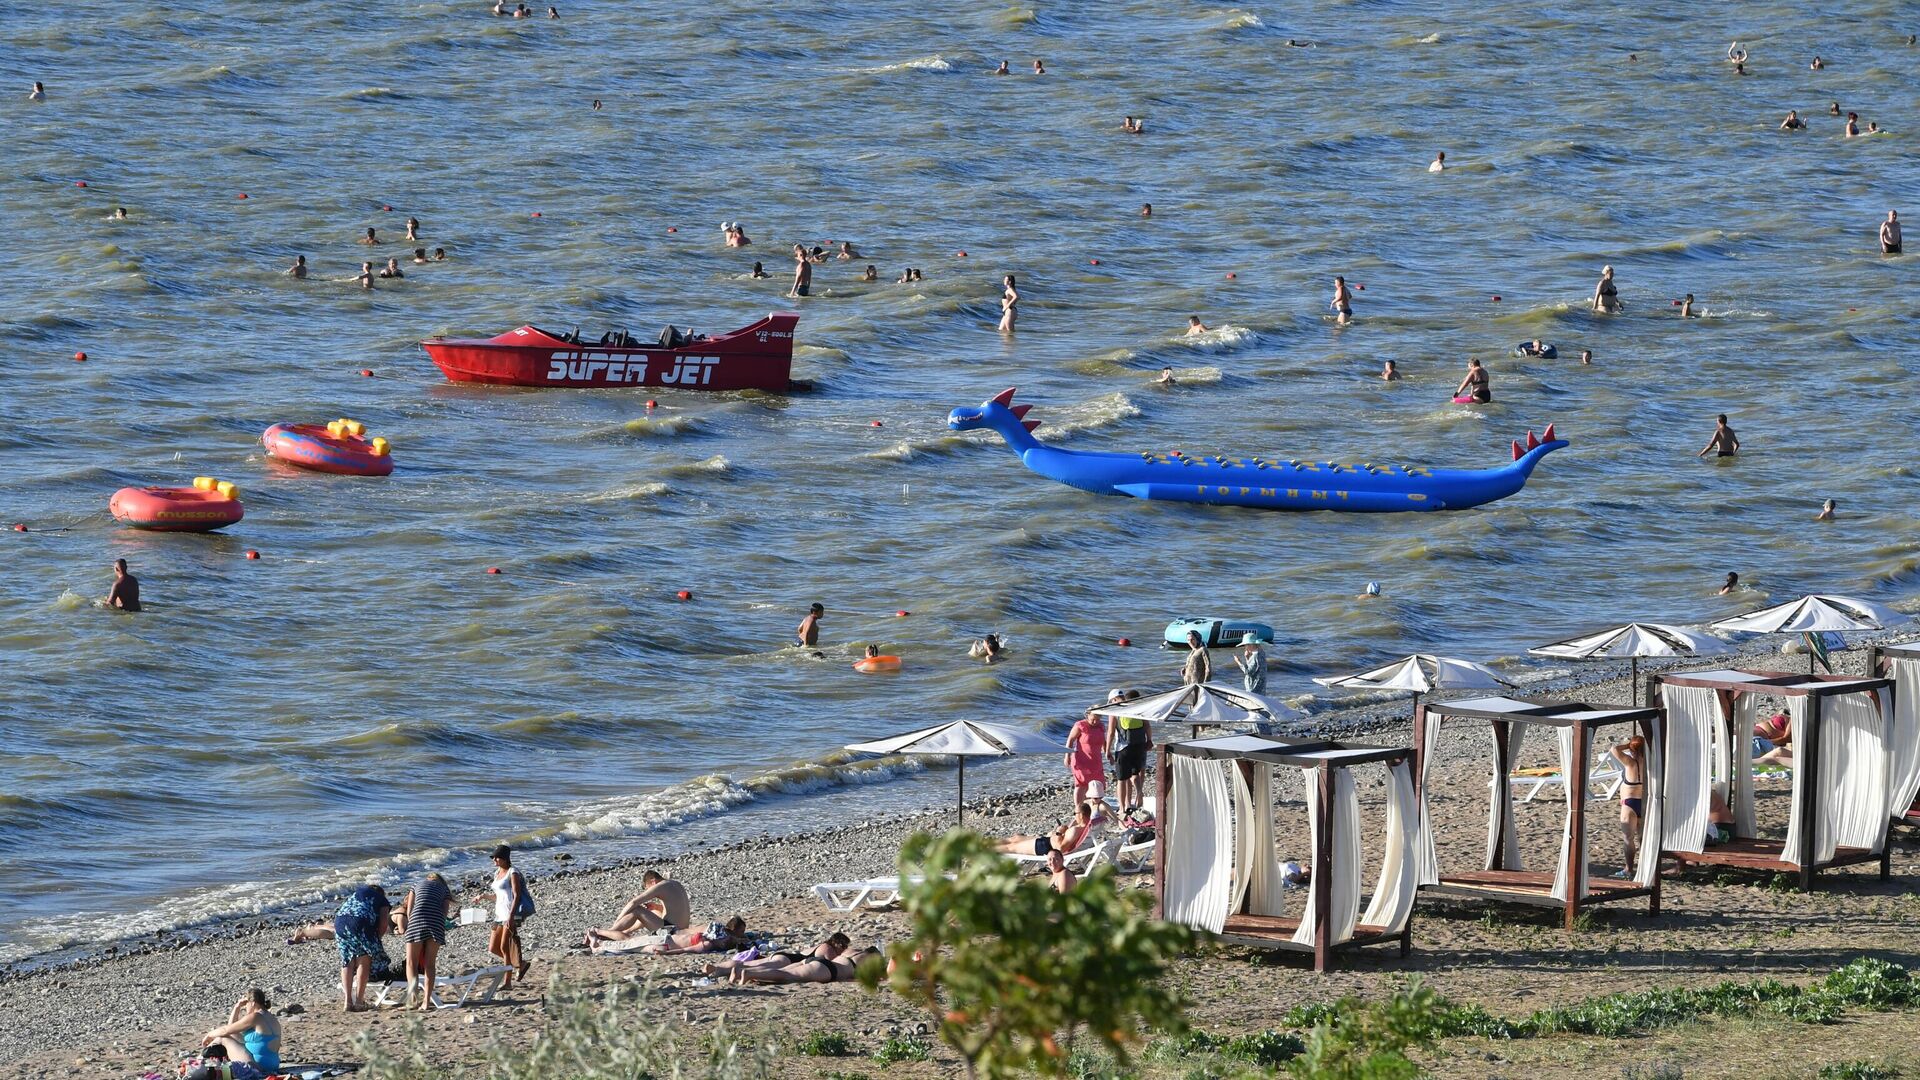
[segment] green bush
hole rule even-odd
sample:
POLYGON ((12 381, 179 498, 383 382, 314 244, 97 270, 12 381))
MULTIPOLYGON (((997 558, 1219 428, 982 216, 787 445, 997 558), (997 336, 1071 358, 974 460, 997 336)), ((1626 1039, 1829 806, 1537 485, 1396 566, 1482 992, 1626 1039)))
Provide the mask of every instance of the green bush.
POLYGON ((1897 1068, 1863 1060, 1831 1064, 1823 1067, 1817 1075, 1819 1080, 1897 1080, 1903 1073, 1897 1068))
POLYGON ((1304 1051, 1287 1063, 1288 1073, 1299 1080, 1415 1080, 1423 1071, 1405 1055, 1408 1050, 1432 1044, 1435 1039, 1435 1013, 1445 1008, 1443 999, 1415 980, 1384 1002, 1367 1003, 1348 997, 1335 1004, 1333 1014, 1314 1027, 1306 1040, 1304 1051))
POLYGON ((827 1031, 814 1031, 797 1043, 794 1048, 798 1053, 809 1056, 840 1057, 852 1055, 855 1051, 850 1039, 842 1033, 827 1031))
POLYGON ((927 1061, 931 1054, 931 1044, 924 1039, 908 1036, 895 1036, 887 1039, 871 1056, 874 1061, 884 1064, 890 1064, 905 1061, 927 1061))

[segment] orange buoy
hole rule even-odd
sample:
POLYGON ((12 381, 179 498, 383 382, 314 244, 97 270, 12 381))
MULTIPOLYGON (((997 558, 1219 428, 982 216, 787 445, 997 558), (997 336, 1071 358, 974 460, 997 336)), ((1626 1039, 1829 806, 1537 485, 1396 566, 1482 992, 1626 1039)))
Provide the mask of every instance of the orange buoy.
POLYGON ((1095 266, 1100 265, 1100 261, 1096 258, 1090 260, 1090 264, 1095 266))
POLYGON ((677 598, 682 601, 691 601, 693 595, 690 590, 682 589, 676 593, 677 598))
POLYGON ((1233 280, 1237 278, 1237 274, 1234 272, 1228 272, 1225 277, 1229 280, 1233 280))
POLYGON ((245 558, 249 560, 258 560, 260 557, 260 553, 256 550, 250 549, 245 552, 245 558))
POLYGON ((963 250, 956 251, 956 257, 963 258, 967 257, 967 252, 963 250))
POLYGON ((857 671, 864 673, 896 672, 900 670, 902 661, 900 657, 892 655, 880 655, 868 657, 854 663, 853 667, 857 671))
POLYGON ((496 566, 487 568, 486 573, 490 575, 500 575, 502 572, 500 568, 496 566))
POLYGON ((1117 639, 1116 644, 1121 647, 1130 647, 1131 643, 1129 638, 1123 637, 1117 639))
POLYGON ((908 617, 911 613, 904 609, 902 609, 895 612, 896 617, 908 617))
POLYGON ((363 377, 372 377, 374 373, 371 369, 360 369, 359 374, 363 377))
POLYGON ((879 420, 875 420, 871 422, 871 426, 877 428, 883 426, 883 422, 879 420))
POLYGON ((1500 302, 1502 298, 1500 295, 1493 295, 1490 299, 1494 302, 1500 302))
POLYGON ((388 212, 392 212, 393 208, 391 205, 383 205, 383 211, 388 212))
POLYGON ((79 181, 76 181, 75 186, 81 188, 87 188, 88 186, 87 182, 83 180, 79 181))
POLYGON ((248 199, 249 197, 246 192, 241 192, 236 195, 237 199, 242 200, 248 199))
POLYGON ((13 526, 15 532, 25 532, 29 531, 28 526, 23 523, 18 523, 13 526))
POLYGON ((539 218, 542 216, 541 212, 536 211, 531 213, 531 217, 535 218, 539 218))
POLYGON ((648 409, 653 409, 657 407, 657 401, 650 399, 646 403, 645 407, 648 409))
POLYGON ((669 233, 677 233, 677 227, 673 227, 669 226, 666 231, 669 233))
POLYGON ((85 362, 87 359, 87 354, 83 351, 79 351, 74 354, 74 360, 77 362, 85 362))

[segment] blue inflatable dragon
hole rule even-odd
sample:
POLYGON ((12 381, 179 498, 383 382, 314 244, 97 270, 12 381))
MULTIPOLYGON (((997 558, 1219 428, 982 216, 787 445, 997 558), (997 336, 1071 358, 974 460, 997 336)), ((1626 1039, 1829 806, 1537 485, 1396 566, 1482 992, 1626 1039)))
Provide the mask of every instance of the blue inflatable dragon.
POLYGON ((1525 447, 1514 441, 1512 463, 1496 469, 1469 470, 1387 465, 1192 456, 1176 451, 1135 454, 1066 450, 1044 445, 1031 434, 1040 422, 1026 418, 1030 404, 1014 405, 1012 387, 977 407, 953 409, 948 419, 951 430, 991 429, 999 434, 1031 471, 1084 491, 1149 499, 1298 511, 1392 512, 1458 510, 1505 498, 1520 491, 1543 456, 1570 444, 1555 437, 1552 424, 1538 438, 1529 430, 1525 447))

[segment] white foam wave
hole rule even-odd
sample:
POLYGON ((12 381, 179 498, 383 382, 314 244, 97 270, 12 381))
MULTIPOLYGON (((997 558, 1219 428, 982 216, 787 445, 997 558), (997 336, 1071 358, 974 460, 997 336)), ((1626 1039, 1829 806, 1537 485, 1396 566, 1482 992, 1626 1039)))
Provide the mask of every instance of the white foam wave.
POLYGON ((860 73, 871 74, 880 74, 904 70, 915 70, 945 72, 952 70, 952 64, 938 54, 935 54, 898 63, 867 68, 857 69, 860 73))
POLYGON ((1123 393, 1115 392, 1060 410, 1052 410, 1040 416, 1042 423, 1035 433, 1039 438, 1068 438, 1077 433, 1099 430, 1117 425, 1124 421, 1141 415, 1141 410, 1123 393))
POLYGON ((1217 353, 1234 351, 1255 341, 1258 335, 1250 328, 1228 324, 1222 324, 1197 335, 1183 335, 1179 340, 1188 347, 1197 351, 1217 353))

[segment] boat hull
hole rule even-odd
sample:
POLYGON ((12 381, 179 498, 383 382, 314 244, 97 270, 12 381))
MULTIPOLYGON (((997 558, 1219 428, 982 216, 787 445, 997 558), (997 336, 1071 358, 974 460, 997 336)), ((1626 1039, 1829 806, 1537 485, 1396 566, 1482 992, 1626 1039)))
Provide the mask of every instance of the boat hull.
POLYGON ((602 388, 645 387, 710 391, 759 390, 782 392, 795 388, 791 378, 793 334, 798 314, 780 311, 729 334, 699 339, 673 348, 609 346, 571 342, 528 324, 490 339, 431 338, 421 345, 446 378, 455 382, 551 388, 602 388))

